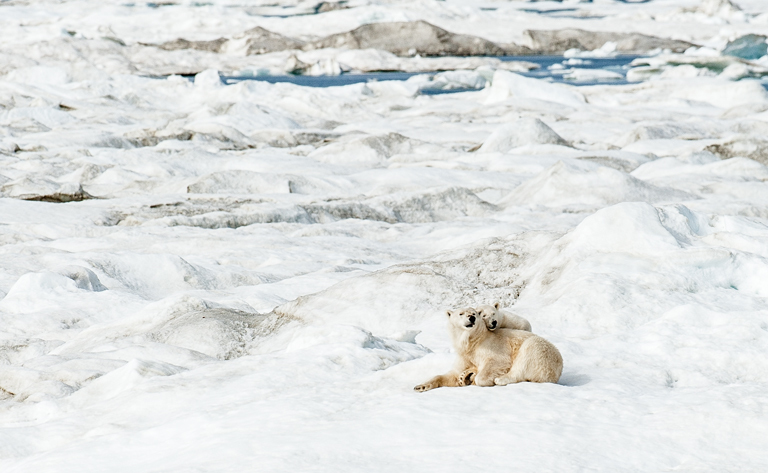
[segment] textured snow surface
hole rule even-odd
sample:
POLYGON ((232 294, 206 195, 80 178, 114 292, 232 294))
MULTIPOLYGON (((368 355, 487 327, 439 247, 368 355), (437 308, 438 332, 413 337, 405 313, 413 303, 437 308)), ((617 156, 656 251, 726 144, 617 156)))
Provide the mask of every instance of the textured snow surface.
MULTIPOLYGON (((762 0, 681 0, 561 2, 358 1, 322 3, 295 0, 133 3, 110 1, 26 2, 0 1, 0 472, 153 472, 662 471, 763 472, 768 461, 768 93, 756 78, 768 67, 767 58, 748 61, 719 54, 731 40, 768 29, 768 9, 762 0), (631 32, 697 44, 683 55, 662 50, 634 65, 631 85, 576 87, 523 77, 493 58, 403 58, 381 50, 315 50, 247 56, 245 31, 258 27, 306 42, 374 22, 418 20, 501 44, 524 43, 523 29, 631 32), (453 359, 445 326, 445 309, 497 302, 531 321, 533 331, 556 344, 565 359, 560 383, 440 389, 417 395, 412 387, 450 369, 453 359), (225 86, 217 71, 284 71, 287 61, 318 73, 340 73, 342 63, 364 70, 444 70, 435 76, 325 88, 247 81, 225 86), (424 81, 484 89, 430 97, 418 93, 424 81), (198 49, 170 50, 151 46, 180 39, 197 42, 198 49), (149 77, 187 71, 196 77, 149 77)), ((570 51, 570 65, 616 51, 608 42, 594 51, 570 51)))

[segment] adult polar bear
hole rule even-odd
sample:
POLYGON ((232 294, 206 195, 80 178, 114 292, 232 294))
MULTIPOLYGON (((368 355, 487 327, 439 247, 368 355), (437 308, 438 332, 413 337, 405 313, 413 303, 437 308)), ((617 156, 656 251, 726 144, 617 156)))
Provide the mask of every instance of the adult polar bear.
POLYGON ((415 391, 422 392, 441 387, 455 387, 473 384, 484 386, 503 385, 520 382, 549 382, 556 383, 562 373, 563 362, 562 357, 556 347, 546 340, 530 332, 502 328, 495 331, 489 331, 475 310, 471 308, 447 311, 449 319, 448 325, 450 334, 458 359, 453 371, 437 376, 422 384, 415 387, 415 391))

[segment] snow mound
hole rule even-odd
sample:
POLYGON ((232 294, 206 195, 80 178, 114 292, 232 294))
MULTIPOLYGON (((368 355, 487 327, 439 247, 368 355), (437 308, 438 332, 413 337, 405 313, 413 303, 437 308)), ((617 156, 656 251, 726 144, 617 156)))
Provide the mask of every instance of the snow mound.
POLYGON ((8 182, 0 186, 0 193, 5 197, 9 197, 24 200, 61 203, 64 202, 77 202, 94 198, 94 197, 84 190, 80 184, 69 182, 61 183, 53 180, 35 176, 25 176, 18 179, 8 182))
POLYGON ((441 189, 433 190, 422 193, 405 193, 384 197, 371 199, 370 203, 372 207, 387 213, 397 222, 420 223, 450 220, 466 216, 480 216, 492 211, 495 207, 481 199, 469 190, 462 188, 453 187, 448 189, 441 189))
POLYGON ((421 91, 428 90, 476 89, 481 89, 486 86, 488 81, 482 74, 476 71, 465 71, 459 70, 457 71, 451 71, 441 72, 432 76, 423 75, 411 77, 408 81, 418 84, 421 91))
MULTIPOLYGON (((283 222, 308 224, 325 223, 348 219, 370 220, 391 223, 420 223, 444 221, 469 216, 483 216, 496 209, 493 205, 481 199, 468 189, 456 187, 431 189, 420 192, 397 192, 389 195, 365 199, 353 198, 334 199, 293 205, 276 205, 269 202, 244 202, 233 206, 223 205, 221 209, 208 208, 196 209, 186 205, 172 205, 160 211, 150 209, 127 216, 120 220, 120 225, 187 226, 206 228, 237 228, 254 224, 283 222)), ((311 181, 304 183, 300 181, 289 181, 290 188, 298 193, 315 184, 311 181)))
POLYGON ((640 125, 628 133, 618 141, 619 146, 623 147, 641 140, 678 139, 684 139, 688 140, 703 139, 712 135, 706 131, 695 126, 676 123, 660 123, 656 124, 648 124, 640 125))
POLYGON ((6 79, 10 81, 26 84, 49 85, 61 86, 71 82, 70 74, 63 68, 51 66, 34 66, 15 69, 6 75, 6 79))
POLYGON ((647 254, 655 254, 679 248, 679 244, 672 234, 662 225, 658 210, 650 204, 638 202, 625 202, 602 209, 589 216, 571 232, 565 240, 573 250, 586 250, 616 253, 617 252, 647 254))
POLYGON ((94 401, 114 398, 151 378, 161 376, 172 376, 184 372, 185 368, 162 362, 137 359, 133 359, 122 366, 102 376, 76 392, 72 397, 72 402, 82 405, 94 401))
POLYGON ((685 192, 674 189, 657 187, 646 183, 623 172, 610 168, 582 162, 578 163, 560 161, 535 177, 522 184, 500 202, 499 206, 508 206, 524 204, 544 205, 550 207, 567 207, 571 206, 592 208, 629 201, 638 201, 653 202, 696 199, 685 192))
POLYGON ((370 332, 359 327, 348 325, 331 325, 327 326, 311 326, 303 327, 294 334, 286 348, 287 353, 306 353, 314 358, 321 356, 327 356, 333 359, 337 365, 358 367, 371 371, 383 370, 398 364, 422 357, 430 352, 428 349, 411 341, 401 341, 395 339, 375 336, 370 332))
POLYGON ((507 71, 498 70, 494 72, 492 82, 486 102, 491 103, 499 102, 509 98, 522 99, 534 99, 578 107, 584 104, 586 100, 582 94, 570 86, 559 84, 554 84, 541 80, 526 77, 507 71))
POLYGON ((21 367, 0 365, 0 400, 12 396, 15 401, 22 401, 37 402, 49 399, 67 396, 75 392, 74 388, 61 381, 60 381, 41 371, 21 367))
POLYGON ((205 310, 188 312, 174 317, 164 324, 145 335, 150 340, 196 351, 215 358, 225 360, 236 358, 247 353, 249 346, 260 332, 264 316, 230 309, 215 308, 205 310))
POLYGON ((503 125, 498 128, 484 141, 483 145, 479 148, 478 152, 499 152, 504 153, 515 147, 534 144, 551 144, 565 146, 569 144, 553 130, 543 122, 536 118, 522 118, 514 122, 503 125))
POLYGON ((723 159, 728 159, 738 157, 745 157, 753 160, 768 166, 768 140, 755 137, 743 137, 743 138, 731 140, 721 144, 716 144, 708 146, 706 150, 713 153, 723 159))
POLYGON ((465 188, 452 187, 447 189, 434 189, 422 192, 402 192, 380 197, 375 197, 361 201, 355 200, 334 201, 327 203, 318 203, 301 206, 314 222, 320 223, 352 218, 356 219, 380 221, 391 223, 422 223, 444 221, 469 216, 483 216, 496 208, 465 188))
POLYGON ((13 285, 0 303, 0 309, 10 312, 29 312, 57 306, 57 298, 81 291, 76 281, 66 276, 56 273, 47 271, 23 274, 13 285))
POLYGON ((268 203, 260 204, 247 203, 233 210, 211 210, 207 212, 195 212, 191 215, 175 212, 170 212, 165 215, 159 215, 152 213, 145 215, 132 215, 120 221, 120 225, 175 226, 185 226, 209 229, 232 228, 238 228, 259 223, 276 223, 280 222, 309 224, 314 222, 306 210, 298 206, 292 206, 288 205, 280 206, 268 203))
POLYGON ((709 16, 718 16, 726 18, 734 14, 741 12, 741 9, 730 0, 702 0, 700 5, 697 7, 695 11, 709 16))
MULTIPOLYGON (((704 317, 713 317, 707 322, 695 323, 682 332, 710 339, 725 327, 735 324, 743 328, 733 328, 736 339, 722 340, 736 353, 745 353, 737 346, 744 344, 748 352, 768 341, 762 336, 755 338, 751 327, 759 313, 750 308, 750 297, 767 292, 756 282, 768 274, 768 262, 763 256, 700 244, 712 238, 714 229, 709 218, 680 205, 657 208, 645 203, 631 202, 605 208, 586 218, 574 229, 555 241, 533 260, 528 258, 518 271, 526 284, 516 305, 525 308, 529 301, 536 300, 537 312, 543 326, 558 327, 573 336, 593 337, 598 334, 623 333, 628 329, 639 330, 649 334, 665 327, 671 314, 687 305, 704 317), (708 305, 726 303, 734 312, 712 312, 708 305), (585 307, 583 292, 598 287, 585 307), (734 315, 743 310, 751 314, 734 315), (650 293, 658 297, 647 298, 650 293)), ((692 383, 696 379, 707 385, 735 379, 728 368, 703 366, 697 363, 690 373, 692 383)), ((750 371, 747 359, 740 356, 738 371, 756 379, 766 379, 768 371, 762 368, 750 371)), ((658 343, 673 346, 688 345, 671 333, 658 339, 658 343)), ((666 369, 670 368, 670 358, 664 354, 653 362, 666 369)), ((685 370, 686 362, 674 361, 673 365, 685 370)), ((657 349, 648 347, 648 354, 657 349)))
POLYGON ((481 245, 445 253, 431 261, 396 266, 370 274, 346 280, 316 294, 304 296, 276 308, 275 314, 294 317, 312 324, 322 323, 351 324, 379 334, 391 334, 418 327, 429 318, 443 320, 446 308, 478 305, 496 299, 508 304, 516 298, 520 288, 519 274, 516 269, 522 262, 525 254, 525 245, 517 242, 498 239, 486 241, 481 245))
POLYGON ((627 173, 634 171, 635 169, 651 160, 648 156, 642 154, 619 150, 613 150, 611 151, 603 151, 593 152, 586 155, 575 157, 581 161, 585 161, 612 168, 627 173))
POLYGON ((108 290, 101 282, 96 274, 91 270, 82 266, 70 265, 60 269, 59 273, 73 280, 78 288, 89 291, 98 292, 108 290))
POLYGON ((710 221, 706 216, 692 211, 687 207, 681 204, 675 204, 657 207, 660 222, 669 233, 682 245, 691 245, 698 238, 707 234, 710 221))
POLYGON ((222 193, 233 194, 275 194, 291 192, 289 180, 282 176, 272 174, 238 170, 232 170, 212 173, 187 186, 187 193, 210 194, 222 193))
POLYGON ((325 163, 362 165, 384 165, 387 159, 396 154, 419 153, 433 152, 441 149, 434 145, 428 145, 418 140, 412 139, 397 133, 387 133, 389 134, 367 136, 334 143, 320 148, 310 153, 309 157, 325 163))
POLYGON ((722 108, 729 108, 746 104, 768 104, 768 92, 757 80, 743 80, 735 82, 722 80, 724 81, 693 81, 685 87, 675 89, 671 95, 676 98, 704 102, 722 108))
MULTIPOLYGON (((191 140, 213 146, 222 150, 240 150, 257 147, 256 143, 247 136, 241 132, 238 128, 221 123, 232 120, 225 117, 224 119, 218 120, 199 120, 189 123, 184 126, 184 131, 192 133, 191 140)), ((170 136, 175 138, 179 135, 175 133, 170 136)))
POLYGON ((0 112, 0 125, 3 125, 16 128, 34 129, 36 128, 42 131, 47 131, 67 125, 77 121, 77 120, 72 114, 62 110, 57 107, 40 106, 38 107, 14 107, 9 110, 0 112))
POLYGON ((219 71, 215 69, 208 69, 195 75, 194 80, 194 84, 196 88, 207 89, 213 89, 221 87, 224 85, 221 79, 219 71))
POLYGON ((117 254, 96 255, 91 258, 89 264, 124 287, 150 300, 162 298, 175 293, 195 289, 219 289, 247 284, 258 284, 262 282, 261 276, 239 269, 232 271, 213 271, 198 264, 193 264, 179 256, 167 254, 147 254, 128 252, 115 253, 117 254))
POLYGON ((273 315, 265 315, 231 308, 187 294, 178 294, 147 305, 139 311, 113 321, 92 325, 52 351, 51 355, 69 358, 85 353, 102 353, 105 358, 115 360, 128 359, 145 350, 155 359, 187 367, 217 359, 226 360, 237 358, 247 354, 262 340, 283 325, 291 321, 290 317, 279 318, 273 315))

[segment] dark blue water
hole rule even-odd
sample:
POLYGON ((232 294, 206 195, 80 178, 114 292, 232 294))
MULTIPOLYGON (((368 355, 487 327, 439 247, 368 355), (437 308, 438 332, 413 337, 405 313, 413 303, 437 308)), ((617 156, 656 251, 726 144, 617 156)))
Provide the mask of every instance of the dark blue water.
POLYGON ((269 75, 247 76, 222 76, 222 80, 227 84, 235 83, 246 80, 250 80, 263 81, 271 83, 290 83, 303 86, 318 87, 322 87, 341 86, 372 81, 394 80, 399 81, 404 81, 411 77, 423 73, 383 72, 367 73, 357 74, 347 73, 336 76, 319 76, 285 75, 275 76, 269 75))
MULTIPOLYGON (((518 73, 524 76, 575 85, 620 84, 626 84, 626 73, 631 62, 641 56, 629 55, 623 55, 609 58, 588 58, 568 59, 561 56, 519 56, 499 57, 503 61, 525 61, 538 64, 540 68, 527 72, 518 73), (620 74, 622 78, 579 81, 566 79, 564 75, 573 68, 586 69, 599 69, 611 71, 620 74)), ((266 81, 272 83, 280 83, 285 82, 303 86, 318 87, 326 87, 339 86, 374 81, 395 80, 402 81, 414 76, 426 73, 383 72, 357 74, 349 73, 336 76, 309 76, 293 75, 271 76, 225 76, 221 79, 227 84, 235 83, 246 80, 266 81)), ((448 90, 434 89, 423 89, 420 94, 428 95, 462 92, 474 89, 452 89, 448 90)))

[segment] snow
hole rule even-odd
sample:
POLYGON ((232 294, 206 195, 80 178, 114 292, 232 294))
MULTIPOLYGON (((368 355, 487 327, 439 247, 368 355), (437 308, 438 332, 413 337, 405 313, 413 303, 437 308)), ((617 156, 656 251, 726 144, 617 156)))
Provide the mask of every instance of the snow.
POLYGON ((585 102, 584 97, 577 91, 572 88, 563 86, 559 84, 550 84, 535 79, 527 78, 511 72, 505 71, 495 71, 487 100, 489 103, 502 101, 512 97, 528 98, 548 101, 571 106, 579 106, 585 102))
MULTIPOLYGON (((328 4, 300 1, 134 3, 79 1, 0 2, 0 472, 372 471, 762 471, 768 462, 768 118, 767 57, 746 59, 725 55, 724 48, 749 34, 764 36, 768 13, 762 0, 656 0, 648 2, 355 1, 328 4), (575 86, 522 76, 536 64, 488 57, 424 57, 371 49, 290 49, 247 56, 260 27, 304 44, 380 21, 419 21, 500 44, 526 45, 524 30, 567 31, 583 45, 622 32, 693 43, 685 52, 657 51, 633 61, 626 85, 575 86), (445 310, 496 302, 531 321, 534 331, 556 345, 565 359, 560 383, 438 389, 416 394, 412 387, 450 368, 453 356, 445 325, 445 310), (408 79, 321 88, 246 80, 227 85, 222 75, 286 74, 287 69, 311 75, 388 70, 420 73, 408 79), (180 38, 207 43, 196 49, 157 48, 180 38), (470 91, 439 95, 422 94, 433 89, 470 91)), ((613 40, 570 51, 553 69, 574 80, 621 79, 621 73, 581 67, 622 50, 613 40)))

